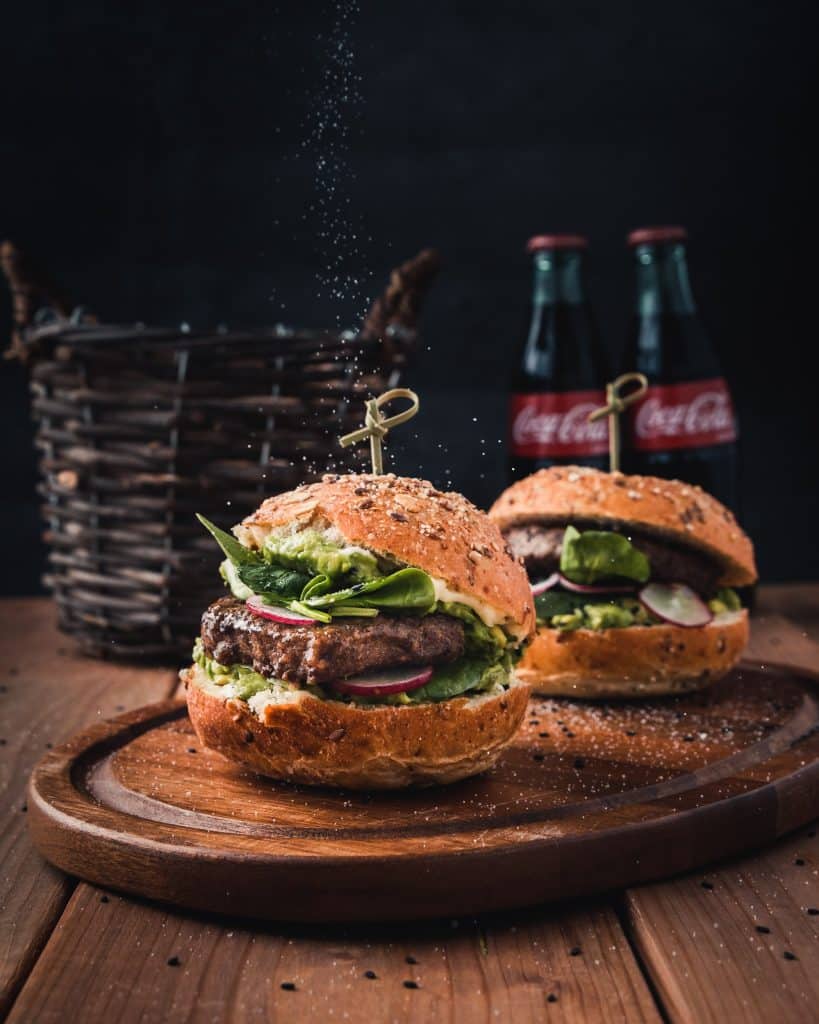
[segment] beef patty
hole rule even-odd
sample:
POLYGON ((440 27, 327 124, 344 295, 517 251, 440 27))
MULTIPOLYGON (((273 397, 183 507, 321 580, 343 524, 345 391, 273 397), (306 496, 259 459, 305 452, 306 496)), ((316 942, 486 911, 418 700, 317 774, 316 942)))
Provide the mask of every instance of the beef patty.
POLYGON ((201 634, 204 649, 208 656, 225 665, 238 664, 249 666, 262 675, 299 683, 320 684, 373 670, 414 664, 421 665, 449 662, 461 656, 464 650, 464 631, 460 621, 444 614, 433 614, 422 617, 380 615, 370 619, 351 619, 326 625, 304 626, 280 624, 260 617, 247 610, 244 603, 232 597, 224 597, 212 604, 203 614, 201 634))
MULTIPOLYGON (((621 531, 632 543, 635 548, 647 556, 651 565, 651 579, 660 581, 683 582, 702 595, 708 595, 715 590, 721 570, 707 555, 634 532, 621 531)), ((559 569, 564 528, 532 524, 510 528, 505 536, 514 556, 522 558, 530 578, 535 580, 544 578, 559 569)), ((577 527, 582 530, 585 526, 578 522, 577 527)))

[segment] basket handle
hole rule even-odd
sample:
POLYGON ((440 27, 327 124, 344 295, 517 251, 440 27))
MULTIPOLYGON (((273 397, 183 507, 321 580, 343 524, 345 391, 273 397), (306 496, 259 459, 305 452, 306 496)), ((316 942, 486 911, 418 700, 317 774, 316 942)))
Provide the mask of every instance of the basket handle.
POLYGON ((412 332, 416 328, 421 304, 440 267, 440 257, 435 249, 425 249, 409 260, 393 270, 386 288, 373 304, 362 325, 361 333, 370 338, 378 338, 389 348, 391 334, 399 334, 402 328, 407 332, 412 332))
POLYGON ((7 240, 0 243, 0 267, 7 280, 12 300, 12 327, 8 348, 4 354, 6 358, 18 358, 26 362, 32 347, 26 343, 26 333, 34 324, 38 311, 45 308, 52 310, 62 319, 70 318, 73 307, 66 294, 54 283, 50 277, 13 243, 7 240))

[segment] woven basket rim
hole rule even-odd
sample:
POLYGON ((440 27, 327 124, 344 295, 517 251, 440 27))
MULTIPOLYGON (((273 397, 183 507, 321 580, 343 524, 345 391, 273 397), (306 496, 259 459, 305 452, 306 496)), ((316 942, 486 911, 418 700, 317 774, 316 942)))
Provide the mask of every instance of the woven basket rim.
MULTIPOLYGON (((372 345, 380 343, 382 339, 356 329, 298 327, 280 323, 268 327, 252 328, 232 328, 222 325, 195 329, 185 324, 175 327, 153 327, 142 324, 78 324, 64 319, 31 326, 25 331, 24 343, 27 348, 36 349, 45 345, 65 344, 80 348, 92 348, 110 346, 119 343, 148 348, 159 347, 182 348, 266 342, 290 343, 296 341, 315 343, 372 345)), ((401 342, 410 342, 417 337, 417 331, 397 324, 389 327, 385 335, 390 339, 401 342)))

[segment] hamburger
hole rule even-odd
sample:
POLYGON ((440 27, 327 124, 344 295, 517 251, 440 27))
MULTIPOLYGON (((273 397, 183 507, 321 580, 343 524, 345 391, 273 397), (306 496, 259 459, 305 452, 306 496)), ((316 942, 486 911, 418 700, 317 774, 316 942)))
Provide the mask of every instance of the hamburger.
POLYGON ((202 520, 225 554, 220 570, 229 592, 205 611, 191 667, 183 672, 191 721, 203 745, 260 774, 293 782, 361 789, 382 789, 453 782, 489 768, 517 730, 526 708, 528 689, 512 672, 522 644, 534 630, 534 607, 525 570, 510 554, 495 524, 459 494, 440 492, 424 481, 387 475, 327 475, 321 481, 269 499, 229 534, 202 520))
POLYGON ((488 513, 501 530, 511 550, 527 570, 535 596, 537 632, 520 663, 517 675, 540 694, 596 698, 633 697, 676 693, 704 688, 726 674, 740 657, 749 637, 748 615, 734 589, 757 581, 753 545, 728 509, 698 487, 683 482, 572 466, 544 469, 512 485, 498 499, 488 513))

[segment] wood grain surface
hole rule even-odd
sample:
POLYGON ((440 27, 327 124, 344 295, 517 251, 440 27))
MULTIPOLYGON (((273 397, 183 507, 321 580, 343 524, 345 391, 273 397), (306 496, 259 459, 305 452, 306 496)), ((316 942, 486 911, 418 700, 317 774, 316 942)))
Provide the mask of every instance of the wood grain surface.
POLYGON ((559 700, 532 700, 525 728, 494 771, 455 786, 392 794, 355 794, 277 784, 248 773, 199 746, 180 702, 171 701, 97 726, 46 755, 31 779, 29 820, 37 846, 53 863, 92 882, 192 908, 285 920, 381 920, 482 912, 577 896, 667 876, 762 843, 813 817, 819 808, 819 712, 812 679, 745 666, 706 693, 655 702, 592 704, 559 700))
MULTIPOLYGON (((808 586, 795 588, 796 607, 805 611, 805 617, 797 626, 780 613, 772 611, 764 612, 753 619, 750 640, 746 653, 747 660, 765 665, 786 663, 803 669, 807 672, 819 673, 819 632, 812 629, 811 623, 819 623, 819 609, 812 617, 807 614, 806 606, 808 586)), ((758 602, 764 606, 772 605, 781 608, 785 597, 774 588, 774 596, 769 599, 766 587, 758 602)), ((819 605, 819 585, 812 588, 819 605)))
POLYGON ((16 1004, 8 1024, 59 1024, 74 1020, 150 1024, 270 1021, 283 1024, 340 1020, 355 1024, 505 1021, 523 1024, 545 1021, 659 1022, 661 1018, 614 913, 605 906, 580 907, 557 913, 521 913, 513 920, 449 920, 426 925, 358 928, 278 928, 275 932, 234 922, 229 926, 135 902, 81 884, 16 1004))
POLYGON ((815 824, 760 855, 722 864, 712 870, 665 883, 632 889, 625 897, 631 934, 672 1021, 722 1024, 726 1021, 811 1023, 819 1020, 819 842, 815 824))
POLYGON ((0 972, 0 1017, 24 978, 58 918, 72 887, 70 881, 33 853, 26 826, 27 808, 25 790, 29 773, 41 755, 75 731, 99 719, 168 695, 175 681, 173 672, 111 665, 79 656, 72 642, 56 633, 54 607, 40 598, 4 603, 0 636, 0 810, 4 824, 0 841, 0 972))
MULTIPOLYGON (((819 586, 815 583, 766 584, 758 588, 755 612, 753 618, 754 630, 758 636, 776 636, 780 645, 787 642, 789 649, 789 660, 793 661, 798 643, 794 634, 798 631, 803 640, 810 640, 815 645, 819 644, 819 586), (787 621, 790 627, 783 636, 780 626, 783 620, 787 621)), ((751 651, 754 647, 754 637, 752 633, 751 651)), ((814 650, 813 661, 817 661, 814 650)))
MULTIPOLYGON (((20 897, 1 917, 5 977, 28 978, 14 1006, 11 1021, 137 1021, 277 1021, 515 1021, 658 1020, 642 971, 648 974, 663 1020, 815 1020, 803 974, 787 973, 793 967, 816 978, 819 955, 800 928, 819 919, 806 911, 819 908, 811 829, 805 829, 757 854, 685 877, 628 891, 623 913, 617 895, 588 906, 567 905, 423 925, 333 927, 265 925, 171 911, 79 884, 54 930, 61 899, 52 918, 42 916, 37 879, 60 880, 31 849, 15 802, 25 780, 20 775, 49 742, 55 742, 97 715, 94 699, 104 715, 165 694, 170 673, 145 666, 129 670, 71 656, 71 644, 55 632, 49 602, 38 599, 0 603, 5 639, 0 708, 4 723, 0 738, 15 736, 14 756, 0 746, 6 804, 5 830, 17 835, 18 852, 0 881, 3 906, 22 886, 33 898, 20 897), (87 692, 88 679, 111 669, 112 691, 87 692), (772 932, 757 933, 758 892, 764 893, 772 932), (388 982, 371 993, 357 977, 369 969, 388 982), (787 898, 775 873, 782 863, 795 875, 787 898), (613 905, 626 922, 628 939, 641 953, 637 961, 617 923, 613 905), (35 658, 38 672, 3 673, 35 658), (752 957, 753 940, 772 947, 752 957), (737 872, 723 892, 723 870, 737 872), (36 681, 36 689, 16 685, 20 677, 36 681), (131 674, 130 692, 122 696, 125 671, 131 674), (52 933, 31 975, 31 967, 48 934, 52 933), (785 961, 786 942, 799 960, 785 961), (701 921, 688 915, 689 905, 700 909, 701 921), (55 716, 46 722, 43 708, 54 706, 55 716), (404 981, 416 981, 420 989, 405 989, 404 981), (795 899, 796 913, 782 914, 795 899)), ((789 661, 816 669, 817 645, 809 643, 810 621, 819 621, 819 586, 797 586, 800 629, 775 616, 762 587, 750 654, 765 663, 789 661)), ((791 615, 786 587, 775 589, 776 610, 791 615)))

